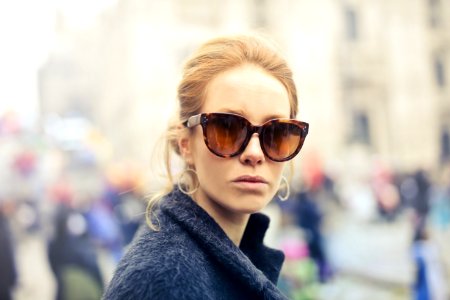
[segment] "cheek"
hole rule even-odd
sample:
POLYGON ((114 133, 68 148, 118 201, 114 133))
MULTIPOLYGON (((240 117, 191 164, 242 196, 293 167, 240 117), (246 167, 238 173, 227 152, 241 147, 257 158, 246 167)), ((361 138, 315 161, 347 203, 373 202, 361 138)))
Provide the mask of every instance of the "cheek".
POLYGON ((198 134, 194 134, 193 139, 192 148, 192 154, 193 164, 198 173, 201 178, 201 183, 208 182, 215 178, 218 178, 219 175, 223 175, 224 165, 223 159, 217 156, 210 152, 205 143, 203 137, 202 133, 198 134))
POLYGON ((270 165, 270 170, 273 180, 274 183, 273 188, 275 191, 278 190, 285 167, 285 164, 287 163, 275 163, 274 161, 274 163, 270 165))
POLYGON ((191 153, 192 153, 193 163, 196 167, 197 164, 201 164, 207 157, 205 155, 207 151, 209 151, 206 146, 201 132, 196 131, 192 136, 191 153))
POLYGON ((280 179, 282 175, 286 165, 286 162, 270 162, 270 166, 269 167, 270 171, 274 178, 280 179))
POLYGON ((224 161, 224 159, 216 156, 210 152, 205 146, 197 151, 195 166, 200 185, 202 189, 208 192, 208 194, 214 194, 219 191, 223 191, 225 187, 226 179, 229 173, 232 168, 229 165, 230 161, 224 161))

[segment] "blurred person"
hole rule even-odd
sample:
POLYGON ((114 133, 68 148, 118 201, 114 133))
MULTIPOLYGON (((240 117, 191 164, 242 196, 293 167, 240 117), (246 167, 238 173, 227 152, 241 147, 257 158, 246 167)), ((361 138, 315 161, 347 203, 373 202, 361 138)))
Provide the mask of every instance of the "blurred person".
POLYGON ((141 189, 143 178, 142 170, 130 162, 123 162, 115 166, 111 167, 107 175, 107 180, 104 192, 103 198, 107 204, 114 212, 114 214, 119 223, 123 240, 123 245, 128 245, 133 238, 139 226, 144 219, 145 202, 140 200, 143 198, 141 189))
POLYGON ((413 209, 414 213, 414 225, 415 235, 420 235, 423 230, 427 222, 427 218, 430 208, 430 198, 431 184, 427 174, 424 170, 417 170, 411 177, 412 180, 409 195, 410 204, 413 209))
POLYGON ((441 232, 445 232, 446 229, 450 228, 450 164, 443 166, 440 171, 436 179, 436 181, 431 193, 430 194, 430 201, 431 205, 430 212, 430 220, 434 227, 441 232))
POLYGON ((375 193, 377 198, 378 207, 380 215, 387 221, 391 222, 394 221, 398 214, 400 207, 400 198, 399 193, 397 188, 394 184, 390 183, 386 183, 378 187, 375 193))
POLYGON ((392 170, 380 162, 376 162, 374 166, 374 171, 372 177, 372 187, 377 204, 378 211, 382 219, 389 222, 395 221, 396 218, 400 211, 401 207, 401 200, 400 193, 397 186, 395 182, 395 175, 392 170))
POLYGON ((320 207, 317 202, 315 194, 319 187, 315 185, 306 190, 298 192, 294 197, 295 205, 294 209, 296 224, 304 231, 306 242, 308 247, 309 255, 316 264, 318 272, 318 277, 321 282, 326 282, 331 276, 331 270, 326 253, 322 231, 323 215, 320 207))
POLYGON ((112 184, 106 180, 100 200, 93 203, 90 209, 86 212, 86 216, 90 233, 93 238, 98 244, 109 252, 113 259, 114 263, 117 263, 123 255, 123 250, 132 240, 138 228, 144 221, 145 204, 139 192, 134 189, 130 189, 124 190, 112 184))
POLYGON ((123 237, 123 243, 126 247, 132 240, 139 227, 144 220, 142 212, 145 211, 145 204, 139 199, 142 199, 141 195, 135 191, 128 191, 120 194, 120 202, 116 206, 114 210, 118 219, 120 223, 121 232, 123 237))
POLYGON ((13 242, 11 232, 10 230, 6 213, 6 204, 4 200, 0 198, 0 299, 5 300, 12 299, 12 293, 17 281, 17 273, 15 261, 15 257, 13 247, 13 242))
POLYGON ((12 167, 11 171, 10 184, 14 191, 14 194, 17 205, 17 211, 16 216, 21 229, 25 232, 31 233, 36 232, 40 229, 41 224, 39 207, 40 209, 40 197, 39 192, 43 184, 40 180, 37 167, 39 158, 36 150, 28 149, 30 147, 25 147, 16 153, 12 159, 11 166, 12 167))
POLYGON ((443 266, 441 254, 435 242, 430 238, 427 226, 421 226, 416 233, 413 244, 413 253, 416 264, 416 275, 413 287, 414 300, 448 300, 450 295, 449 293, 447 280, 443 266))
POLYGON ((322 205, 326 205, 332 196, 332 185, 331 178, 324 173, 321 160, 316 153, 309 153, 308 160, 304 164, 304 169, 299 191, 294 196, 293 201, 293 211, 296 225, 303 230, 308 248, 309 255, 316 265, 317 268, 318 278, 322 283, 327 281, 331 276, 331 270, 326 253, 322 231, 322 225, 324 217, 322 205))
POLYGON ((12 164, 14 169, 23 177, 28 177, 32 175, 36 170, 37 159, 36 154, 32 151, 28 149, 25 149, 16 154, 16 156, 15 156, 12 164))
POLYGON ((86 218, 88 225, 88 229, 91 236, 96 243, 98 245, 107 250, 112 256, 114 263, 117 263, 123 254, 123 238, 120 227, 120 223, 117 219, 114 212, 114 208, 111 206, 103 199, 94 203, 86 213, 86 218))
POLYGON ((73 197, 72 190, 69 183, 61 178, 51 189, 54 201, 56 201, 56 207, 53 221, 54 233, 50 239, 48 245, 48 255, 50 266, 55 276, 57 287, 55 299, 59 300, 80 299, 100 299, 103 289, 103 280, 97 260, 96 250, 89 236, 88 231, 87 221, 84 215, 73 206, 73 197))
MULTIPOLYGON (((262 38, 250 36, 219 37, 203 44, 186 63, 183 76, 178 89, 179 113, 167 131, 166 165, 169 175, 168 189, 150 199, 147 214, 148 226, 143 228, 120 263, 104 295, 104 299, 287 299, 276 286, 284 256, 282 252, 265 246, 263 241, 270 219, 257 211, 262 210, 277 193, 283 180, 282 174, 287 161, 293 158, 300 150, 308 131, 308 124, 294 119, 298 109, 296 89, 290 68, 271 43, 262 38), (184 169, 175 185, 172 180, 169 154, 171 149, 181 156, 184 163, 184 169)), ((280 197, 287 198, 286 191, 280 191, 280 197)))
POLYGON ((286 258, 280 277, 278 286, 290 299, 301 300, 318 299, 319 285, 316 263, 311 258, 309 254, 308 246, 305 240, 304 232, 299 227, 294 224, 285 224, 278 235, 280 246, 284 253, 286 258))

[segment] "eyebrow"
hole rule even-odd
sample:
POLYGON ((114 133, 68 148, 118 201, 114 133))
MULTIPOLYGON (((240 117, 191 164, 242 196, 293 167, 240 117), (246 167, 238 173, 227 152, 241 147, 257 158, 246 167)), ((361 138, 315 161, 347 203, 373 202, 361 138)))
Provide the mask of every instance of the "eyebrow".
POLYGON ((232 113, 237 114, 243 116, 245 116, 245 111, 241 110, 242 109, 238 109, 222 108, 224 109, 220 109, 217 111, 228 113, 232 113))
MULTIPOLYGON (((238 109, 223 108, 218 110, 220 112, 231 113, 239 115, 244 117, 247 118, 246 116, 246 112, 244 110, 238 109)), ((263 119, 266 121, 273 119, 288 119, 291 117, 289 116, 287 117, 279 115, 270 115, 263 119)))

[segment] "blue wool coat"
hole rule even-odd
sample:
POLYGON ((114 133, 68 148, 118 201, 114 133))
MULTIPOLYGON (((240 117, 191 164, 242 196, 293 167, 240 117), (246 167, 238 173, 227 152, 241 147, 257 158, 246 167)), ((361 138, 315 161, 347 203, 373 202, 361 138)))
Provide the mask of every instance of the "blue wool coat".
POLYGON ((199 206, 190 198, 176 189, 162 200, 159 211, 160 231, 152 231, 147 227, 143 228, 119 264, 113 277, 104 294, 103 299, 205 299, 288 299, 277 289, 276 284, 284 257, 283 252, 263 246, 263 239, 269 224, 269 217, 259 213, 251 215, 240 246, 235 245, 216 222, 199 206))

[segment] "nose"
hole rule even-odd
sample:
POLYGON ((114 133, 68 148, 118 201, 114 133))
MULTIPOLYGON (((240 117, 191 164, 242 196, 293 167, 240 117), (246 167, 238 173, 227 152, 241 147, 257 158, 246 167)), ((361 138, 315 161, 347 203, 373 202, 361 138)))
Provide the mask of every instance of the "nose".
POLYGON ((240 157, 240 161, 244 164, 254 166, 260 164, 265 161, 265 156, 263 152, 260 144, 259 135, 256 133, 254 133, 251 138, 243 152, 241 153, 240 157))

